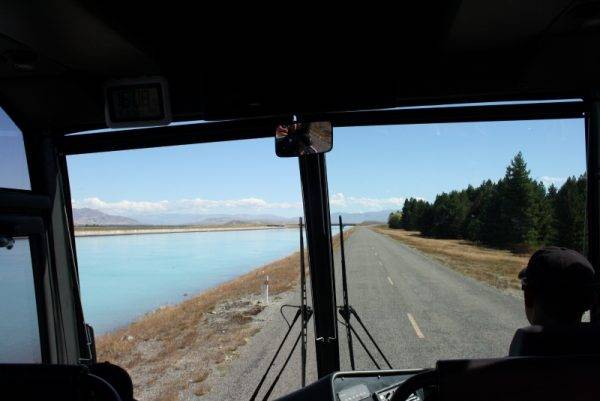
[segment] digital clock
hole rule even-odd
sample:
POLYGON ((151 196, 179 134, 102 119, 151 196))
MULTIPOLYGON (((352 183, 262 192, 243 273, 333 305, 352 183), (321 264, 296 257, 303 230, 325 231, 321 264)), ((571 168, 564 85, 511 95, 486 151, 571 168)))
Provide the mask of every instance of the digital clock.
POLYGON ((126 80, 117 80, 109 81, 105 86, 105 108, 107 125, 111 128, 122 128, 167 125, 171 122, 171 117, 167 85, 165 80, 160 77, 126 80))

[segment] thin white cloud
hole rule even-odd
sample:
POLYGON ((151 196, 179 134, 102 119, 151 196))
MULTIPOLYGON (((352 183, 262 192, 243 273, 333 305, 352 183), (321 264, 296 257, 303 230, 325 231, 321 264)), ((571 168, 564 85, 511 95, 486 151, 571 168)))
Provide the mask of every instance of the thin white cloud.
POLYGON ((159 201, 155 202, 145 201, 131 201, 125 200, 114 202, 106 202, 96 197, 92 197, 81 200, 83 201, 73 200, 72 203, 74 208, 90 208, 102 211, 118 214, 125 214, 132 213, 136 214, 153 213, 159 213, 168 211, 169 207, 169 201, 159 201))
MULTIPOLYGON (((199 198, 190 199, 151 201, 137 201, 123 200, 112 202, 103 200, 97 197, 93 197, 80 200, 72 200, 73 208, 89 208, 112 214, 129 216, 154 214, 175 213, 197 214, 214 213, 240 213, 288 211, 302 213, 302 202, 270 202, 260 198, 252 197, 237 199, 218 200, 199 198)), ((346 196, 342 193, 335 193, 329 197, 332 211, 359 212, 373 211, 402 208, 405 197, 372 198, 364 197, 346 196)))
POLYGON ((557 177, 543 176, 538 179, 547 187, 548 187, 553 184, 558 187, 559 187, 568 179, 565 177, 557 177))
POLYGON ((200 212, 200 213, 222 208, 227 209, 247 209, 254 210, 277 209, 294 209, 301 208, 302 206, 301 202, 268 202, 260 198, 246 198, 230 200, 210 200, 199 198, 194 199, 184 199, 173 202, 172 206, 179 211, 194 212, 200 212))
POLYGON ((173 201, 161 200, 163 201, 134 201, 124 200, 113 202, 104 201, 96 197, 83 199, 82 201, 74 200, 72 202, 74 208, 91 208, 112 214, 125 215, 150 214, 157 213, 196 213, 198 214, 210 212, 235 211, 257 211, 283 209, 301 209, 302 205, 301 202, 268 202, 259 198, 247 198, 228 200, 212 200, 199 198, 191 199, 184 199, 173 201))
POLYGON ((342 193, 335 193, 330 196, 330 204, 332 208, 348 209, 358 211, 373 211, 400 208, 404 205, 405 197, 374 198, 362 197, 346 196, 342 193))

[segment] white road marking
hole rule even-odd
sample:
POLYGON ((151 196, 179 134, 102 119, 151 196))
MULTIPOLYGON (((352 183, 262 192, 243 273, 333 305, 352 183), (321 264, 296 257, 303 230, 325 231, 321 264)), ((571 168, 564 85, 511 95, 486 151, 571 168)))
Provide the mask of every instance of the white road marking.
POLYGON ((418 338, 425 338, 418 325, 417 324, 417 323, 413 316, 409 313, 407 313, 408 318, 418 338))
POLYGON ((390 277, 388 275, 387 278, 391 285, 393 286, 394 284, 390 277))
POLYGON ((383 263, 380 261, 378 261, 378 264, 381 266, 383 266, 383 263))

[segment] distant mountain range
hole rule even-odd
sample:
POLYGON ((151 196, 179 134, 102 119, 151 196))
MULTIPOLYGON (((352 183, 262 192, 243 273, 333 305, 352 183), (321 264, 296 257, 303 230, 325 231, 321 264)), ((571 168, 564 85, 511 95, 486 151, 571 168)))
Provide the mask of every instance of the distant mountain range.
POLYGON ((164 214, 145 215, 137 218, 144 224, 159 225, 223 225, 246 224, 256 224, 260 225, 269 224, 288 224, 297 222, 297 218, 291 218, 268 214, 208 214, 204 215, 192 214, 181 214, 170 213, 164 214))
POLYGON ((94 209, 88 208, 74 208, 73 211, 74 224, 77 226, 88 225, 140 225, 141 223, 134 219, 122 216, 110 215, 94 209))
POLYGON ((358 224, 371 222, 376 223, 386 223, 388 220, 389 214, 393 211, 389 210, 380 211, 357 213, 346 213, 332 212, 331 217, 332 223, 337 224, 338 222, 338 216, 341 215, 344 224, 358 224))
MULTIPOLYGON (((223 225, 227 224, 231 225, 236 223, 243 224, 292 224, 296 222, 298 218, 289 218, 281 216, 265 214, 258 215, 244 214, 235 214, 231 215, 222 214, 216 215, 205 216, 194 224, 205 225, 223 225)), ((199 219, 197 215, 195 219, 199 219)))
MULTIPOLYGON (((161 214, 140 216, 135 219, 118 215, 113 215, 89 208, 74 208, 73 212, 75 225, 79 226, 88 225, 97 225, 101 226, 116 225, 203 225, 209 226, 236 225, 245 225, 249 224, 264 225, 294 224, 298 221, 297 217, 287 217, 268 214, 209 214, 205 215, 189 214, 161 214)), ((337 224, 339 215, 341 215, 344 223, 349 224, 358 224, 366 222, 387 222, 390 210, 382 211, 358 213, 344 213, 332 212, 331 219, 333 224, 337 224)))

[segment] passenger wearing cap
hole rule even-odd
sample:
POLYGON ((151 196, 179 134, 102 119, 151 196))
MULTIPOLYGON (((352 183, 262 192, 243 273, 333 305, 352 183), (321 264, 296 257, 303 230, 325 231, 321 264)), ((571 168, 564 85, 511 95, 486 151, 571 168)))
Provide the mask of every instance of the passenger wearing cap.
POLYGON ((524 293, 525 313, 532 326, 517 330, 510 347, 510 356, 527 355, 555 355, 593 353, 600 353, 600 348, 596 343, 600 330, 588 323, 582 323, 583 314, 592 307, 595 298, 594 281, 594 269, 586 258, 577 252, 566 248, 556 247, 546 247, 534 252, 526 268, 519 273, 524 293))

